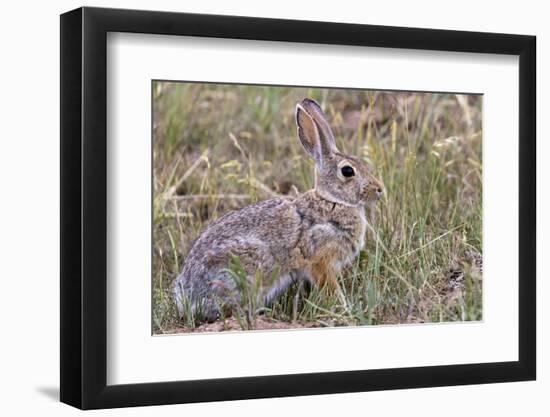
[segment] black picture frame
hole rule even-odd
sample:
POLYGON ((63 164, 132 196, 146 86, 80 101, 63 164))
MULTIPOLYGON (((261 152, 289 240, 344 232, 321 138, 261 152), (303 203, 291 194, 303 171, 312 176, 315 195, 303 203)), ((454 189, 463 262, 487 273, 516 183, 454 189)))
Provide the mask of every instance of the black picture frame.
POLYGON ((79 408, 88 409, 336 393, 534 380, 536 376, 536 93, 536 38, 532 36, 272 19, 84 7, 61 15, 61 295, 61 379, 61 401, 79 408), (265 376, 107 386, 107 315, 106 311, 107 287, 107 180, 106 41, 108 32, 120 32, 328 44, 514 55, 519 56, 519 304, 519 361, 505 362, 265 376))

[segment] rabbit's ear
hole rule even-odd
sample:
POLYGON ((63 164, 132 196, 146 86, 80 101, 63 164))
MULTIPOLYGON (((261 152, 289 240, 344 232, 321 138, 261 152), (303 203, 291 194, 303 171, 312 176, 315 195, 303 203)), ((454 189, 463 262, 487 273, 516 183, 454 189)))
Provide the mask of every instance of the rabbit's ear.
POLYGON ((298 136, 304 148, 315 160, 318 165, 322 165, 322 157, 319 131, 313 119, 301 105, 297 103, 296 108, 296 120, 298 136))
POLYGON ((301 104, 303 107, 313 119, 318 128, 320 135, 320 143, 324 156, 325 156, 337 150, 333 133, 327 120, 319 104, 311 98, 305 98, 301 104))

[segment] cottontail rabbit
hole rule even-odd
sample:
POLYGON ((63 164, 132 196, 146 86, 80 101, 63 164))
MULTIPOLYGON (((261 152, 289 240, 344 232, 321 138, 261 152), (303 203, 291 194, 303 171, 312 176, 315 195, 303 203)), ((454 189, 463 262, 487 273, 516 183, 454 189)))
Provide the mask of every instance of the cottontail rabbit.
POLYGON ((358 158, 342 154, 337 149, 332 131, 320 107, 314 100, 306 98, 296 106, 297 133, 302 145, 315 162, 315 187, 296 197, 283 197, 270 199, 227 213, 208 226, 195 241, 188 255, 181 273, 174 282, 173 292, 180 315, 184 315, 184 301, 206 321, 214 321, 222 310, 228 314, 239 298, 235 280, 227 269, 230 259, 234 256, 238 258, 247 274, 252 277, 259 271, 263 277, 278 275, 262 294, 262 301, 267 306, 284 293, 291 283, 301 279, 333 291, 337 288, 336 277, 342 268, 349 264, 358 254, 364 243, 366 227, 365 206, 378 200, 383 192, 383 184, 371 174, 366 164, 358 158))

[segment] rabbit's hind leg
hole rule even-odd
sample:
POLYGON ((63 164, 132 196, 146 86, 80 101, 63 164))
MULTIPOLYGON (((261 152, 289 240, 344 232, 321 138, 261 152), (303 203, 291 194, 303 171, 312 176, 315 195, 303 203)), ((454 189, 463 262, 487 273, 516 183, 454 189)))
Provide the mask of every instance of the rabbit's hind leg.
POLYGON ((309 282, 308 278, 303 272, 294 270, 286 274, 281 275, 273 284, 268 290, 265 296, 265 306, 270 307, 284 294, 293 283, 300 281, 309 282))
POLYGON ((198 280, 196 275, 194 280, 185 279, 177 280, 174 284, 173 292, 180 318, 192 316, 197 323, 204 322, 213 322, 222 316, 230 316, 234 306, 239 303, 239 295, 234 282, 230 274, 226 271, 202 271, 198 280))
POLYGON ((195 309, 200 317, 208 322, 212 322, 222 317, 226 317, 231 316, 234 309, 240 302, 240 295, 235 282, 231 274, 227 271, 217 271, 212 278, 206 280, 207 286, 202 292, 201 296, 197 298, 195 309))

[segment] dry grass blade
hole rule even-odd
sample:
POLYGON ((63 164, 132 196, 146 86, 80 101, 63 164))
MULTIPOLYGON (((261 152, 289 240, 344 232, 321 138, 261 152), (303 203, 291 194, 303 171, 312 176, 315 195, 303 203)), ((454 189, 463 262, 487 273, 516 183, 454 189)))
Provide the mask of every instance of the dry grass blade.
POLYGON ((207 148, 202 154, 185 172, 175 183, 175 184, 169 187, 163 194, 163 199, 169 199, 175 194, 177 189, 182 185, 203 162, 208 164, 208 157, 209 151, 207 148))

